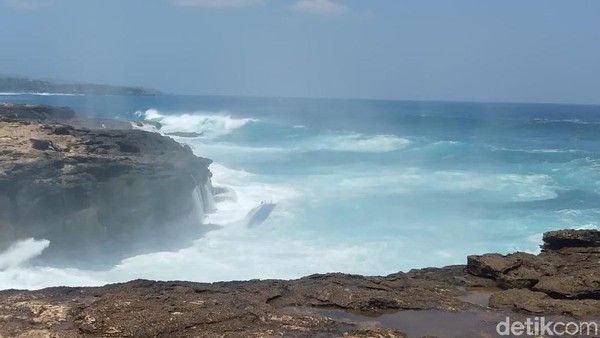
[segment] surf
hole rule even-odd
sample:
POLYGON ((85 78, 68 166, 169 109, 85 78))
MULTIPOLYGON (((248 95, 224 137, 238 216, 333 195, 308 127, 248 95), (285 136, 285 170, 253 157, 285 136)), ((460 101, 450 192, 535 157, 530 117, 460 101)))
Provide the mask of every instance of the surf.
MULTIPOLYGON (((529 106, 494 107, 453 103, 432 105, 397 102, 338 102, 334 105, 316 101, 279 101, 274 107, 269 100, 219 99, 164 96, 134 99, 128 106, 113 98, 86 98, 91 102, 99 101, 116 116, 151 121, 138 127, 165 135, 191 148, 196 155, 212 159, 212 187, 198 187, 194 194, 199 197, 211 190, 215 202, 197 208, 205 223, 218 225, 218 229, 194 239, 193 245, 170 252, 157 252, 128 258, 106 271, 73 270, 31 265, 35 257, 8 264, 0 278, 0 287, 19 285, 32 288, 52 285, 60 280, 69 285, 95 285, 138 278, 208 281, 260 278, 293 278, 314 273, 337 271, 370 275, 385 274, 414 268, 462 263, 465 255, 490 252, 536 251, 541 232, 568 227, 598 228, 600 208, 596 201, 600 188, 599 124, 584 124, 585 134, 578 134, 582 124, 567 120, 595 121, 581 116, 577 106, 569 106, 552 116, 552 129, 543 137, 538 133, 549 124, 533 121, 539 114, 529 106), (277 205, 257 224, 250 226, 250 221, 265 201, 277 205), (574 135, 585 135, 585 141, 574 139, 574 135)), ((80 97, 53 97, 64 104, 83 105, 80 97)), ((39 95, 31 100, 50 100, 39 95)))

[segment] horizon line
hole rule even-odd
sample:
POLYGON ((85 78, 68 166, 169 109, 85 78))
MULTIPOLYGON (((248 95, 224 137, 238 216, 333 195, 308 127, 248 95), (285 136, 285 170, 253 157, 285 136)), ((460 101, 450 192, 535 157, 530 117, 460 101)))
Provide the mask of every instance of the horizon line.
POLYGON ((185 94, 169 92, 158 90, 160 93, 156 96, 164 95, 169 96, 186 96, 209 97, 247 98, 264 99, 280 99, 313 100, 328 100, 351 101, 379 101, 402 102, 416 102, 439 103, 452 103, 497 104, 521 104, 544 105, 569 105, 592 106, 600 106, 600 101, 595 103, 550 101, 516 101, 502 100, 498 101, 492 100, 488 101, 481 99, 435 99, 401 98, 380 98, 358 97, 354 97, 300 96, 280 96, 236 94, 185 94))

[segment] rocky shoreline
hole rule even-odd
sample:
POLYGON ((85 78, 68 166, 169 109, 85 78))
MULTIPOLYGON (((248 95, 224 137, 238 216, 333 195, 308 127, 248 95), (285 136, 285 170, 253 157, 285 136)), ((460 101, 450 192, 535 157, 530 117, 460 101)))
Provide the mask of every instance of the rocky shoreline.
POLYGON ((539 255, 517 253, 505 256, 496 254, 469 257, 467 265, 415 270, 383 276, 366 276, 339 274, 314 275, 296 280, 260 280, 216 283, 164 282, 140 280, 100 287, 67 288, 62 287, 33 291, 0 291, 0 336, 5 337, 494 337, 497 323, 509 317, 515 320, 543 316, 554 319, 600 321, 600 255, 599 230, 564 230, 545 234, 543 250, 539 255))

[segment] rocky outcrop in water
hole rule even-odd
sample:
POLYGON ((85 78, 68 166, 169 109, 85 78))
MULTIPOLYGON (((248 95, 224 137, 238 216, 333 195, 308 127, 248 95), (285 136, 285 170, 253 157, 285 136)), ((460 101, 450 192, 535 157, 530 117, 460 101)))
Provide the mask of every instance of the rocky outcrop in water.
POLYGON ((5 247, 15 240, 31 237, 48 239, 52 244, 39 259, 70 265, 110 264, 123 257, 151 250, 177 248, 211 227, 202 225, 202 216, 209 203, 206 193, 198 199, 197 188, 202 190, 210 184, 209 159, 196 157, 190 148, 161 135, 132 129, 131 123, 123 121, 111 121, 116 128, 108 130, 104 121, 77 116, 70 108, 30 105, 0 104, 0 234, 0 247, 5 247))
POLYGON ((546 233, 545 250, 538 256, 520 253, 505 256, 494 254, 469 257, 467 265, 424 269, 384 276, 365 276, 341 274, 314 275, 291 281, 272 280, 222 283, 160 282, 141 280, 95 288, 53 288, 37 291, 0 291, 0 336, 11 337, 301 337, 379 337, 383 338, 420 337, 496 337, 497 324, 509 317, 514 321, 543 315, 549 320, 571 321, 577 318, 592 322, 600 317, 599 289, 595 279, 598 273, 597 231, 566 231, 546 233))

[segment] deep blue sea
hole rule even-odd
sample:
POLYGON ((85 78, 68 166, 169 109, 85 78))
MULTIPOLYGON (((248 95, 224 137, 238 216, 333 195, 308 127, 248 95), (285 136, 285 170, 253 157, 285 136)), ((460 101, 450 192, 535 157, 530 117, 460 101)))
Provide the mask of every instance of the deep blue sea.
POLYGON ((214 185, 228 187, 235 193, 216 205, 217 210, 206 219, 223 227, 197 239, 193 246, 174 252, 160 252, 128 258, 107 272, 18 265, 0 273, 0 287, 38 287, 52 285, 92 285, 138 278, 204 281, 263 278, 292 278, 314 273, 333 272, 384 274, 415 268, 466 263, 466 255, 492 252, 537 251, 544 231, 562 228, 597 228, 600 220, 600 106, 572 105, 425 102, 361 100, 293 99, 190 96, 117 97, 33 95, 3 95, 1 101, 45 103, 70 106, 81 114, 157 121, 163 125, 161 132, 198 132, 203 136, 174 139, 190 145, 197 155, 213 159, 214 185), (265 200, 279 203, 267 221, 259 226, 247 227, 244 220, 249 211, 265 200))

